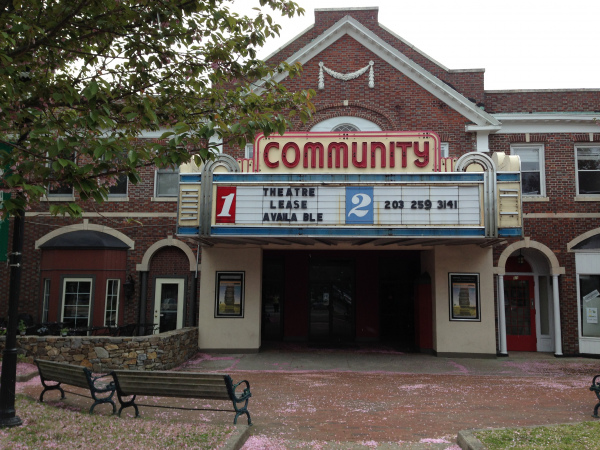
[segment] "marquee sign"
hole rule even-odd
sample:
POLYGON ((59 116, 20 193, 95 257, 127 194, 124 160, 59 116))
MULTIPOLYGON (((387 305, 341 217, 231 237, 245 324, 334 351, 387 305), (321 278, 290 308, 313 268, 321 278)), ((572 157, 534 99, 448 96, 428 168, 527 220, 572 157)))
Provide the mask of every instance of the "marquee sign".
POLYGON ((264 185, 241 185, 219 185, 215 186, 213 224, 219 226, 300 226, 307 227, 330 226, 418 226, 422 227, 441 226, 464 227, 483 226, 480 186, 474 185, 415 186, 397 184, 383 185, 318 186, 303 184, 291 184, 282 186, 264 185))
POLYGON ((302 133, 294 132, 266 137, 261 134, 255 139, 252 166, 254 172, 285 173, 319 172, 338 173, 420 173, 446 171, 451 169, 451 158, 442 159, 440 153, 440 138, 436 133, 427 131, 417 132, 342 132, 302 133))
POLYGON ((290 133, 268 137, 260 136, 256 139, 253 160, 244 159, 236 160, 226 154, 206 164, 201 173, 181 173, 177 233, 181 235, 195 235, 205 240, 212 237, 291 237, 295 236, 362 237, 464 237, 491 238, 520 236, 522 231, 521 194, 519 164, 506 155, 490 157, 476 152, 466 154, 458 160, 440 157, 440 139, 434 132, 415 132, 290 133), (455 163, 458 171, 452 171, 455 163))

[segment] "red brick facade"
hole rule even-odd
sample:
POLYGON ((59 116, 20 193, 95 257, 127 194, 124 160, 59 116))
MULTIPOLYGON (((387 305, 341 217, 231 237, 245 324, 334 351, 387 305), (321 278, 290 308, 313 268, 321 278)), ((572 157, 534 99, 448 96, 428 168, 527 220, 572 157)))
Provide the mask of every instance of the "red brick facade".
MULTIPOLYGON (((525 237, 548 248, 556 257, 564 273, 559 279, 562 344, 564 354, 580 354, 576 256, 566 248, 569 243, 585 233, 600 228, 600 197, 577 202, 575 144, 600 144, 600 127, 594 132, 594 122, 585 118, 600 112, 600 90, 484 91, 484 70, 448 70, 378 25, 377 8, 358 8, 353 10, 316 10, 314 26, 270 58, 272 62, 285 60, 325 34, 331 28, 348 16, 438 80, 441 86, 449 87, 466 99, 473 111, 481 111, 491 115, 552 113, 556 116, 548 122, 522 119, 521 127, 508 130, 509 120, 489 129, 488 148, 478 148, 477 132, 465 130, 474 122, 458 111, 456 105, 442 100, 435 89, 428 91, 392 64, 393 54, 383 57, 347 33, 321 47, 319 52, 303 64, 302 76, 282 81, 289 90, 316 89, 316 113, 308 123, 294 122, 294 131, 307 131, 324 120, 345 116, 367 119, 383 130, 432 130, 448 145, 450 156, 457 157, 472 151, 511 152, 511 145, 537 143, 544 145, 546 200, 532 198, 523 203, 525 237), (324 89, 318 89, 320 63, 340 73, 351 73, 368 65, 374 63, 374 88, 368 87, 368 72, 347 82, 324 74, 324 89), (561 117, 565 112, 582 116, 575 126, 572 118, 561 117)), ((146 319, 151 320, 153 312, 154 282, 155 278, 182 277, 186 279, 186 311, 197 311, 198 299, 192 297, 197 291, 194 271, 190 270, 189 256, 179 247, 165 244, 150 255, 146 254, 152 245, 174 235, 177 204, 171 201, 154 201, 154 170, 150 168, 143 173, 142 183, 128 188, 128 201, 108 202, 101 206, 86 205, 88 223, 104 226, 122 233, 135 242, 135 248, 127 252, 127 275, 131 274, 136 284, 135 297, 130 301, 124 300, 125 322, 138 322, 138 301, 141 287, 139 265, 149 257, 146 319), (127 217, 133 217, 133 221, 123 221, 127 217)), ((20 310, 39 318, 42 298, 40 272, 41 250, 35 248, 35 241, 64 226, 81 222, 32 214, 48 209, 43 204, 27 215, 20 310)), ((8 270, 0 276, 0 316, 6 311, 8 270)), ((494 266, 505 248, 520 239, 514 239, 494 249, 494 266)), ((224 151, 237 158, 244 158, 244 149, 226 147, 224 151)), ((196 246, 185 243, 195 257, 196 246)), ((193 325, 198 318, 188 319, 186 323, 193 325)))

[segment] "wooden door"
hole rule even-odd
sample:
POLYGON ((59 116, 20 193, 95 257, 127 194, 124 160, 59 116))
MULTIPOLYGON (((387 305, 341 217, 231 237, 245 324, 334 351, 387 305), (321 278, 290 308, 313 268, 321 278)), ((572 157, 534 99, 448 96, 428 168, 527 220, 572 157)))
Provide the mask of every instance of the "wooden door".
POLYGON ((530 276, 520 276, 510 277, 505 278, 504 286, 506 325, 507 347, 507 351, 537 351, 535 309, 534 279, 530 276))

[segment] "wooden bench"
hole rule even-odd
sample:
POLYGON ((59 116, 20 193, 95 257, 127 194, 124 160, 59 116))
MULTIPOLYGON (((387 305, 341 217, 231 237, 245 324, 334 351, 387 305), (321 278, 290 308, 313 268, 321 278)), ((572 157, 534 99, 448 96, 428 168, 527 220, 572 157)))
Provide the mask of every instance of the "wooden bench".
POLYGON ((103 382, 98 380, 111 375, 109 374, 94 377, 91 371, 85 367, 56 362, 43 360, 35 360, 44 389, 40 395, 39 402, 43 402, 44 395, 47 391, 58 390, 61 392, 61 399, 65 399, 65 393, 60 384, 65 384, 88 389, 94 402, 90 408, 89 413, 92 414, 96 405, 106 403, 110 403, 113 408, 113 415, 116 411, 116 405, 112 398, 115 392, 115 386, 113 382, 103 382), (108 394, 104 397, 98 397, 97 394, 108 394), (47 384, 48 381, 58 383, 56 384, 47 384))
POLYGON ((250 386, 246 379, 234 385, 231 376, 223 374, 165 371, 143 371, 117 370, 112 372, 118 399, 121 405, 118 413, 119 417, 123 409, 132 406, 135 410, 135 417, 139 417, 138 405, 135 401, 137 395, 165 397, 192 398, 215 400, 230 400, 233 404, 233 410, 213 409, 204 408, 201 410, 225 411, 236 412, 233 423, 237 425, 237 420, 240 415, 245 414, 248 420, 248 425, 252 425, 250 414, 247 408, 249 399, 251 397, 250 386), (242 392, 234 392, 243 382, 245 386, 242 392), (128 401, 123 398, 133 396, 128 401))
POLYGON ((597 375, 593 377, 592 384, 589 389, 591 391, 595 393, 599 401, 595 406, 594 411, 592 417, 597 418, 599 418, 598 414, 598 410, 600 407, 600 375, 597 375))

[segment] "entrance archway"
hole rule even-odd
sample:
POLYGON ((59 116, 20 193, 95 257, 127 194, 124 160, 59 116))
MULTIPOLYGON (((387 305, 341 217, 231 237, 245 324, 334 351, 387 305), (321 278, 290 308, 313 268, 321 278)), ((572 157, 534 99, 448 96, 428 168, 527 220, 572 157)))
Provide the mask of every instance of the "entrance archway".
POLYGON ((502 253, 495 268, 498 279, 498 292, 499 352, 505 355, 510 351, 531 351, 548 352, 553 351, 557 355, 562 355, 558 280, 558 276, 565 273, 553 252, 543 244, 525 238, 508 246, 502 253))

